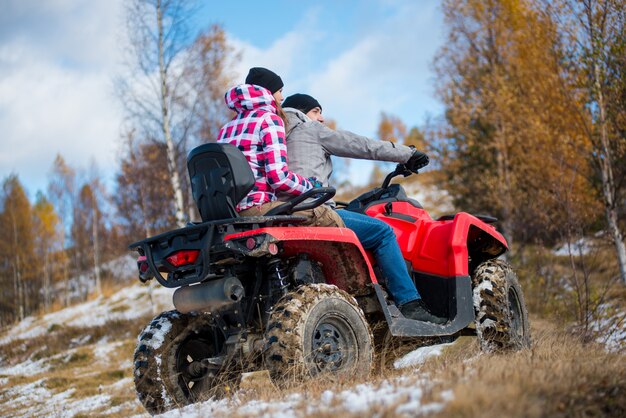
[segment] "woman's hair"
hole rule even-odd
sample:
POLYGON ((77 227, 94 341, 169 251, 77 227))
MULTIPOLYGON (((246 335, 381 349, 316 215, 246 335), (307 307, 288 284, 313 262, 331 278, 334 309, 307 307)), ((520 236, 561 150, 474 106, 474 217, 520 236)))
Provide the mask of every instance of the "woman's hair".
POLYGON ((275 100, 277 112, 278 116, 283 120, 285 132, 287 132, 288 124, 286 113, 284 111, 280 103, 277 103, 279 102, 275 100))

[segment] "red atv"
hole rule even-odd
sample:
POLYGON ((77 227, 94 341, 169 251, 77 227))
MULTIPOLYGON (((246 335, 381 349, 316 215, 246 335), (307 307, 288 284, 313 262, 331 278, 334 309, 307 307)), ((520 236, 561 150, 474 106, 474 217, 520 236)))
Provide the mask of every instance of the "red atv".
POLYGON ((444 326, 404 318, 387 293, 372 256, 363 247, 350 229, 297 226, 306 219, 292 213, 321 205, 336 194, 333 188, 316 188, 258 217, 239 217, 234 207, 254 185, 254 177, 244 156, 235 146, 220 144, 205 144, 191 151, 187 160, 192 192, 203 222, 140 241, 129 246, 140 253, 138 264, 142 282, 154 278, 165 287, 177 288, 172 299, 177 310, 160 313, 141 333, 134 357, 134 379, 139 399, 150 413, 157 413, 228 392, 244 372, 267 369, 277 379, 289 374, 308 375, 328 373, 368 375, 373 364, 374 347, 371 327, 382 320, 392 337, 447 337, 470 331, 476 334, 485 350, 518 349, 529 345, 529 327, 525 304, 516 276, 506 263, 496 258, 507 251, 506 239, 491 225, 496 219, 462 213, 433 220, 417 201, 407 197, 401 185, 389 183, 393 177, 412 174, 400 163, 381 186, 346 204, 345 210, 357 211, 387 222, 396 233, 406 264, 420 294, 433 314, 450 319, 444 326))

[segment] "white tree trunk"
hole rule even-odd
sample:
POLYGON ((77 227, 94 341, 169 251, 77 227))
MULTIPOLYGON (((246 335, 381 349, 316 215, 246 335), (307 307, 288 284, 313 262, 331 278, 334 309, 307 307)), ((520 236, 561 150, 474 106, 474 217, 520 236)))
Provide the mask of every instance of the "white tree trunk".
POLYGON ((47 245, 44 248, 44 256, 43 279, 43 287, 44 307, 44 311, 48 312, 50 305, 50 251, 47 245))
POLYGON ((14 270, 14 286, 16 294, 18 306, 18 314, 19 320, 23 320, 25 316, 24 301, 24 288, 21 276, 20 265, 20 260, 19 253, 17 253, 17 249, 19 248, 17 230, 17 225, 14 211, 12 210, 10 211, 11 216, 13 231, 13 245, 16 251, 15 259, 13 264, 14 270))
POLYGON ((616 186, 613 173, 613 158, 609 143, 609 137, 607 127, 605 103, 600 81, 600 69, 598 63, 594 62, 593 66, 594 74, 594 88, 598 102, 599 119, 600 129, 600 141, 599 148, 595 154, 600 167, 601 175, 602 189, 605 207, 605 214, 609 233, 614 243, 622 281, 626 286, 626 247, 619 226, 617 213, 616 186))
POLYGON ((163 28, 161 1, 157 0, 158 45, 160 84, 161 93, 160 97, 162 114, 161 124, 166 143, 167 149, 168 166, 175 199, 176 216, 176 220, 179 227, 185 226, 184 203, 182 190, 178 171, 178 167, 176 151, 171 135, 169 120, 169 111, 167 102, 169 95, 167 83, 167 76, 164 59, 164 51, 163 28))
POLYGON ((99 237, 97 225, 98 225, 98 213, 95 200, 95 193, 93 196, 93 208, 92 231, 93 244, 94 258, 94 267, 96 290, 97 295, 101 296, 102 292, 101 283, 100 262, 99 249, 99 237))

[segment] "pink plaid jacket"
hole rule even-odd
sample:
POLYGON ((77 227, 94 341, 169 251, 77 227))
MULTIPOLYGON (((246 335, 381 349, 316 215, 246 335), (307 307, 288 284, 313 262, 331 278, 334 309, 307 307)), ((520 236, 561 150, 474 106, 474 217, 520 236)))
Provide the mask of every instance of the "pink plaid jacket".
POLYGON ((237 112, 236 116, 220 130, 217 142, 222 143, 229 143, 239 148, 245 156, 253 172, 255 179, 255 186, 242 201, 238 203, 236 210, 239 211, 263 204, 277 199, 275 192, 279 191, 298 196, 313 187, 307 179, 288 170, 285 130, 283 120, 278 116, 275 101, 270 91, 260 86, 245 84, 232 87, 225 95, 225 100, 229 108, 237 112))

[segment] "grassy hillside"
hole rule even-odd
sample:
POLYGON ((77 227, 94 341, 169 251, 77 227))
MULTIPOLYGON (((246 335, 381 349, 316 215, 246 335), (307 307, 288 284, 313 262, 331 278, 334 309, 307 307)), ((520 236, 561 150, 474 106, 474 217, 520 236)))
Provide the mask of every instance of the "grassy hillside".
MULTIPOLYGON (((213 416, 410 416, 417 415, 483 417, 517 416, 522 417, 563 416, 624 416, 626 412, 626 354, 607 351, 604 345, 575 338, 556 323, 532 317, 532 349, 513 354, 499 355, 481 353, 474 337, 461 337, 455 343, 423 348, 415 341, 399 346, 378 347, 386 355, 377 357, 377 369, 367 381, 331 381, 327 379, 298 383, 287 389, 279 389, 266 383, 242 390, 225 400, 204 402, 165 415, 200 417, 210 412, 213 416)), ((132 359, 136 336, 153 315, 147 286, 133 285, 106 297, 37 318, 30 318, 4 334, 0 340, 0 405, 4 416, 121 416, 146 415, 135 396, 132 378, 132 359)), ((168 309, 168 291, 161 289, 152 295, 156 310, 168 309)))
MULTIPOLYGON (((333 380, 322 378, 278 388, 266 379, 248 386, 222 400, 211 400, 167 413, 171 417, 271 417, 367 417, 424 416, 447 417, 529 417, 626 416, 626 290, 615 278, 611 249, 600 236, 552 249, 534 245, 516 249, 510 261, 516 267, 531 315, 532 345, 530 349, 510 354, 487 354, 480 351, 475 337, 463 336, 452 343, 429 345, 424 341, 414 340, 380 345, 377 349, 376 367, 367 380, 333 380)), ((41 316, 31 317, 0 333, 0 409, 3 416, 108 416, 113 417, 148 416, 136 397, 133 381, 132 361, 138 333, 159 312, 171 309, 171 291, 155 284, 146 287, 132 280, 134 284, 108 288, 102 297, 41 316)), ((453 212, 446 193, 433 193, 433 183, 406 183, 407 190, 427 207, 440 207, 442 212, 453 212)))

